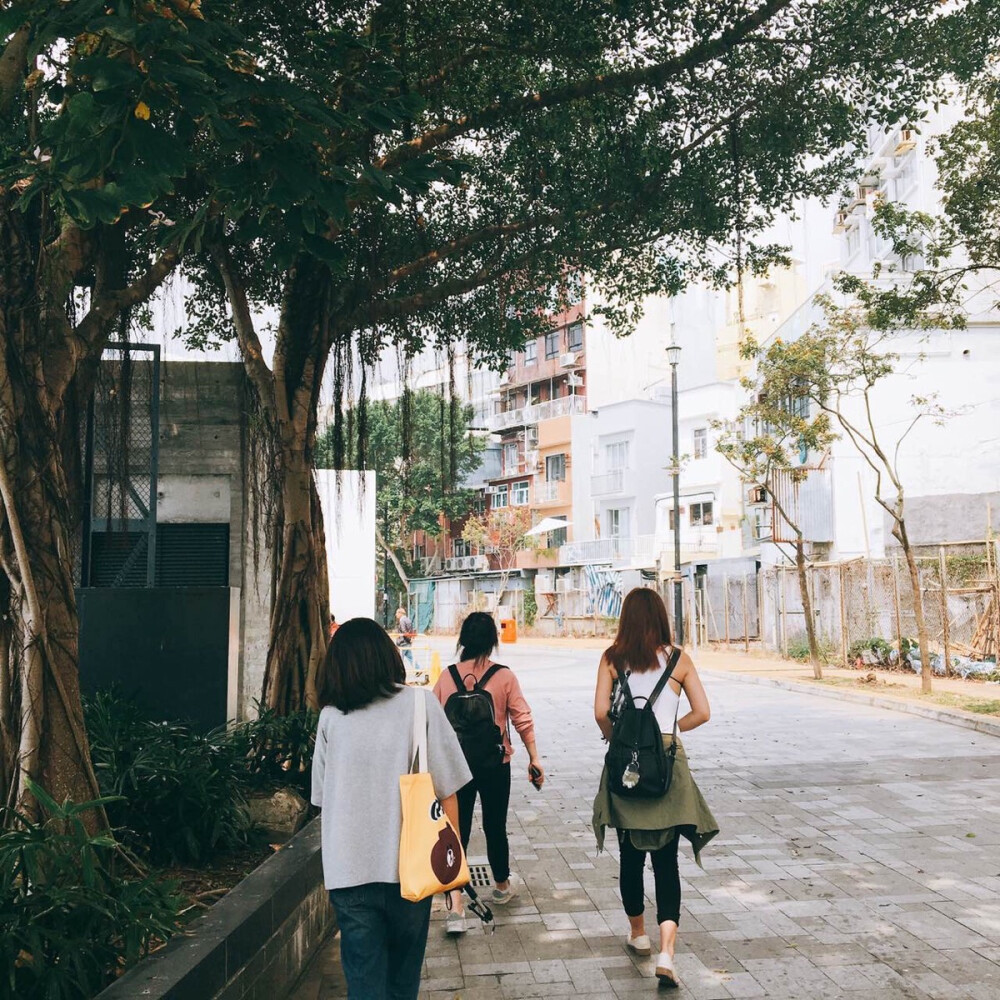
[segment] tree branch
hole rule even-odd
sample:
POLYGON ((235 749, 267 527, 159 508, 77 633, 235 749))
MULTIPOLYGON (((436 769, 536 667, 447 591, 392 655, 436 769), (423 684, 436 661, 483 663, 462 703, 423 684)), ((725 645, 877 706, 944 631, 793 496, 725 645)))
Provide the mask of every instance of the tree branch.
POLYGON ((224 244, 213 243, 209 248, 223 281, 233 314, 234 325, 245 368, 261 399, 269 409, 273 410, 274 398, 274 384, 271 371, 264 360, 262 345, 255 329, 245 286, 235 273, 228 249, 224 244))
POLYGON ((544 91, 537 91, 506 101, 499 101, 440 125, 397 147, 381 158, 376 165, 383 170, 390 170, 409 159, 432 150, 458 137, 526 113, 560 105, 576 100, 613 92, 660 85, 713 59, 728 53, 781 10, 791 4, 792 0, 767 0, 758 10, 714 38, 696 45, 674 58, 649 66, 636 67, 615 73, 601 74, 544 91))
POLYGON ((376 522, 375 530, 377 543, 381 546, 392 562, 403 585, 408 591, 409 587, 409 579, 396 553, 386 542, 379 527, 376 522))

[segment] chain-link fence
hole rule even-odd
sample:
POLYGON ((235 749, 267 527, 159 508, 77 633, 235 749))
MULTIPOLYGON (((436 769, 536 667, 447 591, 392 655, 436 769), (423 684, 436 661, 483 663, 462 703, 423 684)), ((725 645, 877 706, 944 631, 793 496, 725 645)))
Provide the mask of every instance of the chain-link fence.
MULTIPOLYGON (((850 664, 881 664, 898 662, 902 657, 918 663, 914 576, 902 553, 882 560, 858 559, 838 563, 814 564, 807 568, 806 579, 817 639, 825 660, 850 664)), ((995 661, 1000 630, 996 541, 952 543, 942 546, 924 546, 915 551, 915 574, 935 671, 945 673, 945 665, 960 672, 979 672, 974 664, 995 661)), ((808 656, 802 582, 795 566, 767 568, 760 573, 760 634, 764 647, 795 658, 808 656)))

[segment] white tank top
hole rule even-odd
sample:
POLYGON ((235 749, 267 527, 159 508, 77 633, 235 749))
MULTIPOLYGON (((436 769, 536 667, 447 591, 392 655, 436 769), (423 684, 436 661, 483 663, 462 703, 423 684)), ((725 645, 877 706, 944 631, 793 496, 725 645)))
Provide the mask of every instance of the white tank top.
MULTIPOLYGON (((667 667, 667 657, 662 649, 658 653, 659 668, 639 673, 629 671, 628 676, 628 685, 633 699, 648 698, 667 667)), ((661 733, 668 734, 673 732, 675 714, 678 710, 680 697, 668 682, 658 696, 653 706, 653 710, 659 724, 661 733)), ((636 705, 641 708, 644 702, 637 701, 636 705)))

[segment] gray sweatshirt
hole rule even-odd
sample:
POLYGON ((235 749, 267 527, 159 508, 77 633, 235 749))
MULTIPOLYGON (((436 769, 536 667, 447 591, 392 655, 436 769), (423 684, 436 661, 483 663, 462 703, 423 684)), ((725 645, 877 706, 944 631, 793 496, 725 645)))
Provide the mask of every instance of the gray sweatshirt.
POLYGON ((401 827, 401 803, 398 778, 408 771, 412 753, 413 697, 424 697, 427 703, 428 766, 438 800, 445 799, 471 780, 471 774, 456 736, 437 699, 424 689, 405 687, 390 698, 379 700, 347 714, 327 705, 320 714, 312 770, 312 803, 322 809, 322 857, 326 889, 342 888, 374 882, 398 883, 398 852, 401 827))

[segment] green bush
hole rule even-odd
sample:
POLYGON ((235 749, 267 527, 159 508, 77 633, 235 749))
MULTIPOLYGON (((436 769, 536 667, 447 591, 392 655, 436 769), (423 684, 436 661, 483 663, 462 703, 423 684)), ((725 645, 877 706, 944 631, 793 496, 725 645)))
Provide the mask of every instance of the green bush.
POLYGON ((283 716, 258 704, 258 718, 231 728, 228 735, 234 749, 246 771, 246 779, 253 787, 294 786, 308 799, 310 791, 310 771, 318 720, 317 713, 309 709, 287 716, 283 716))
POLYGON ((44 815, 40 823, 7 813, 4 818, 9 828, 0 832, 0 970, 0 998, 15 1000, 76 1000, 96 995, 126 967, 141 959, 158 940, 165 940, 175 932, 181 902, 172 884, 145 878, 122 877, 115 869, 119 849, 111 834, 90 835, 83 824, 84 815, 97 806, 113 807, 110 798, 79 804, 57 804, 41 787, 30 786, 44 815))
POLYGON ((851 644, 848 650, 848 661, 853 664, 858 658, 862 658, 864 653, 868 652, 877 665, 889 665, 893 648, 887 641, 879 637, 873 637, 862 640, 858 640, 851 644))
POLYGON ((524 625, 531 628, 535 623, 538 609, 535 591, 530 588, 524 591, 523 607, 524 625))
POLYGON ((93 762, 103 794, 117 797, 107 808, 109 820, 127 845, 153 862, 171 864, 201 861, 216 851, 232 849, 247 842, 251 826, 245 799, 248 774, 241 743, 223 728, 203 736, 184 725, 149 721, 134 704, 113 693, 101 693, 86 703, 85 712, 93 762))
MULTIPOLYGON (((786 657, 802 662, 810 661, 810 651, 807 636, 803 633, 799 633, 787 639, 786 657)), ((821 663, 830 663, 836 654, 836 649, 829 641, 822 637, 817 637, 817 643, 819 656, 821 663)))

